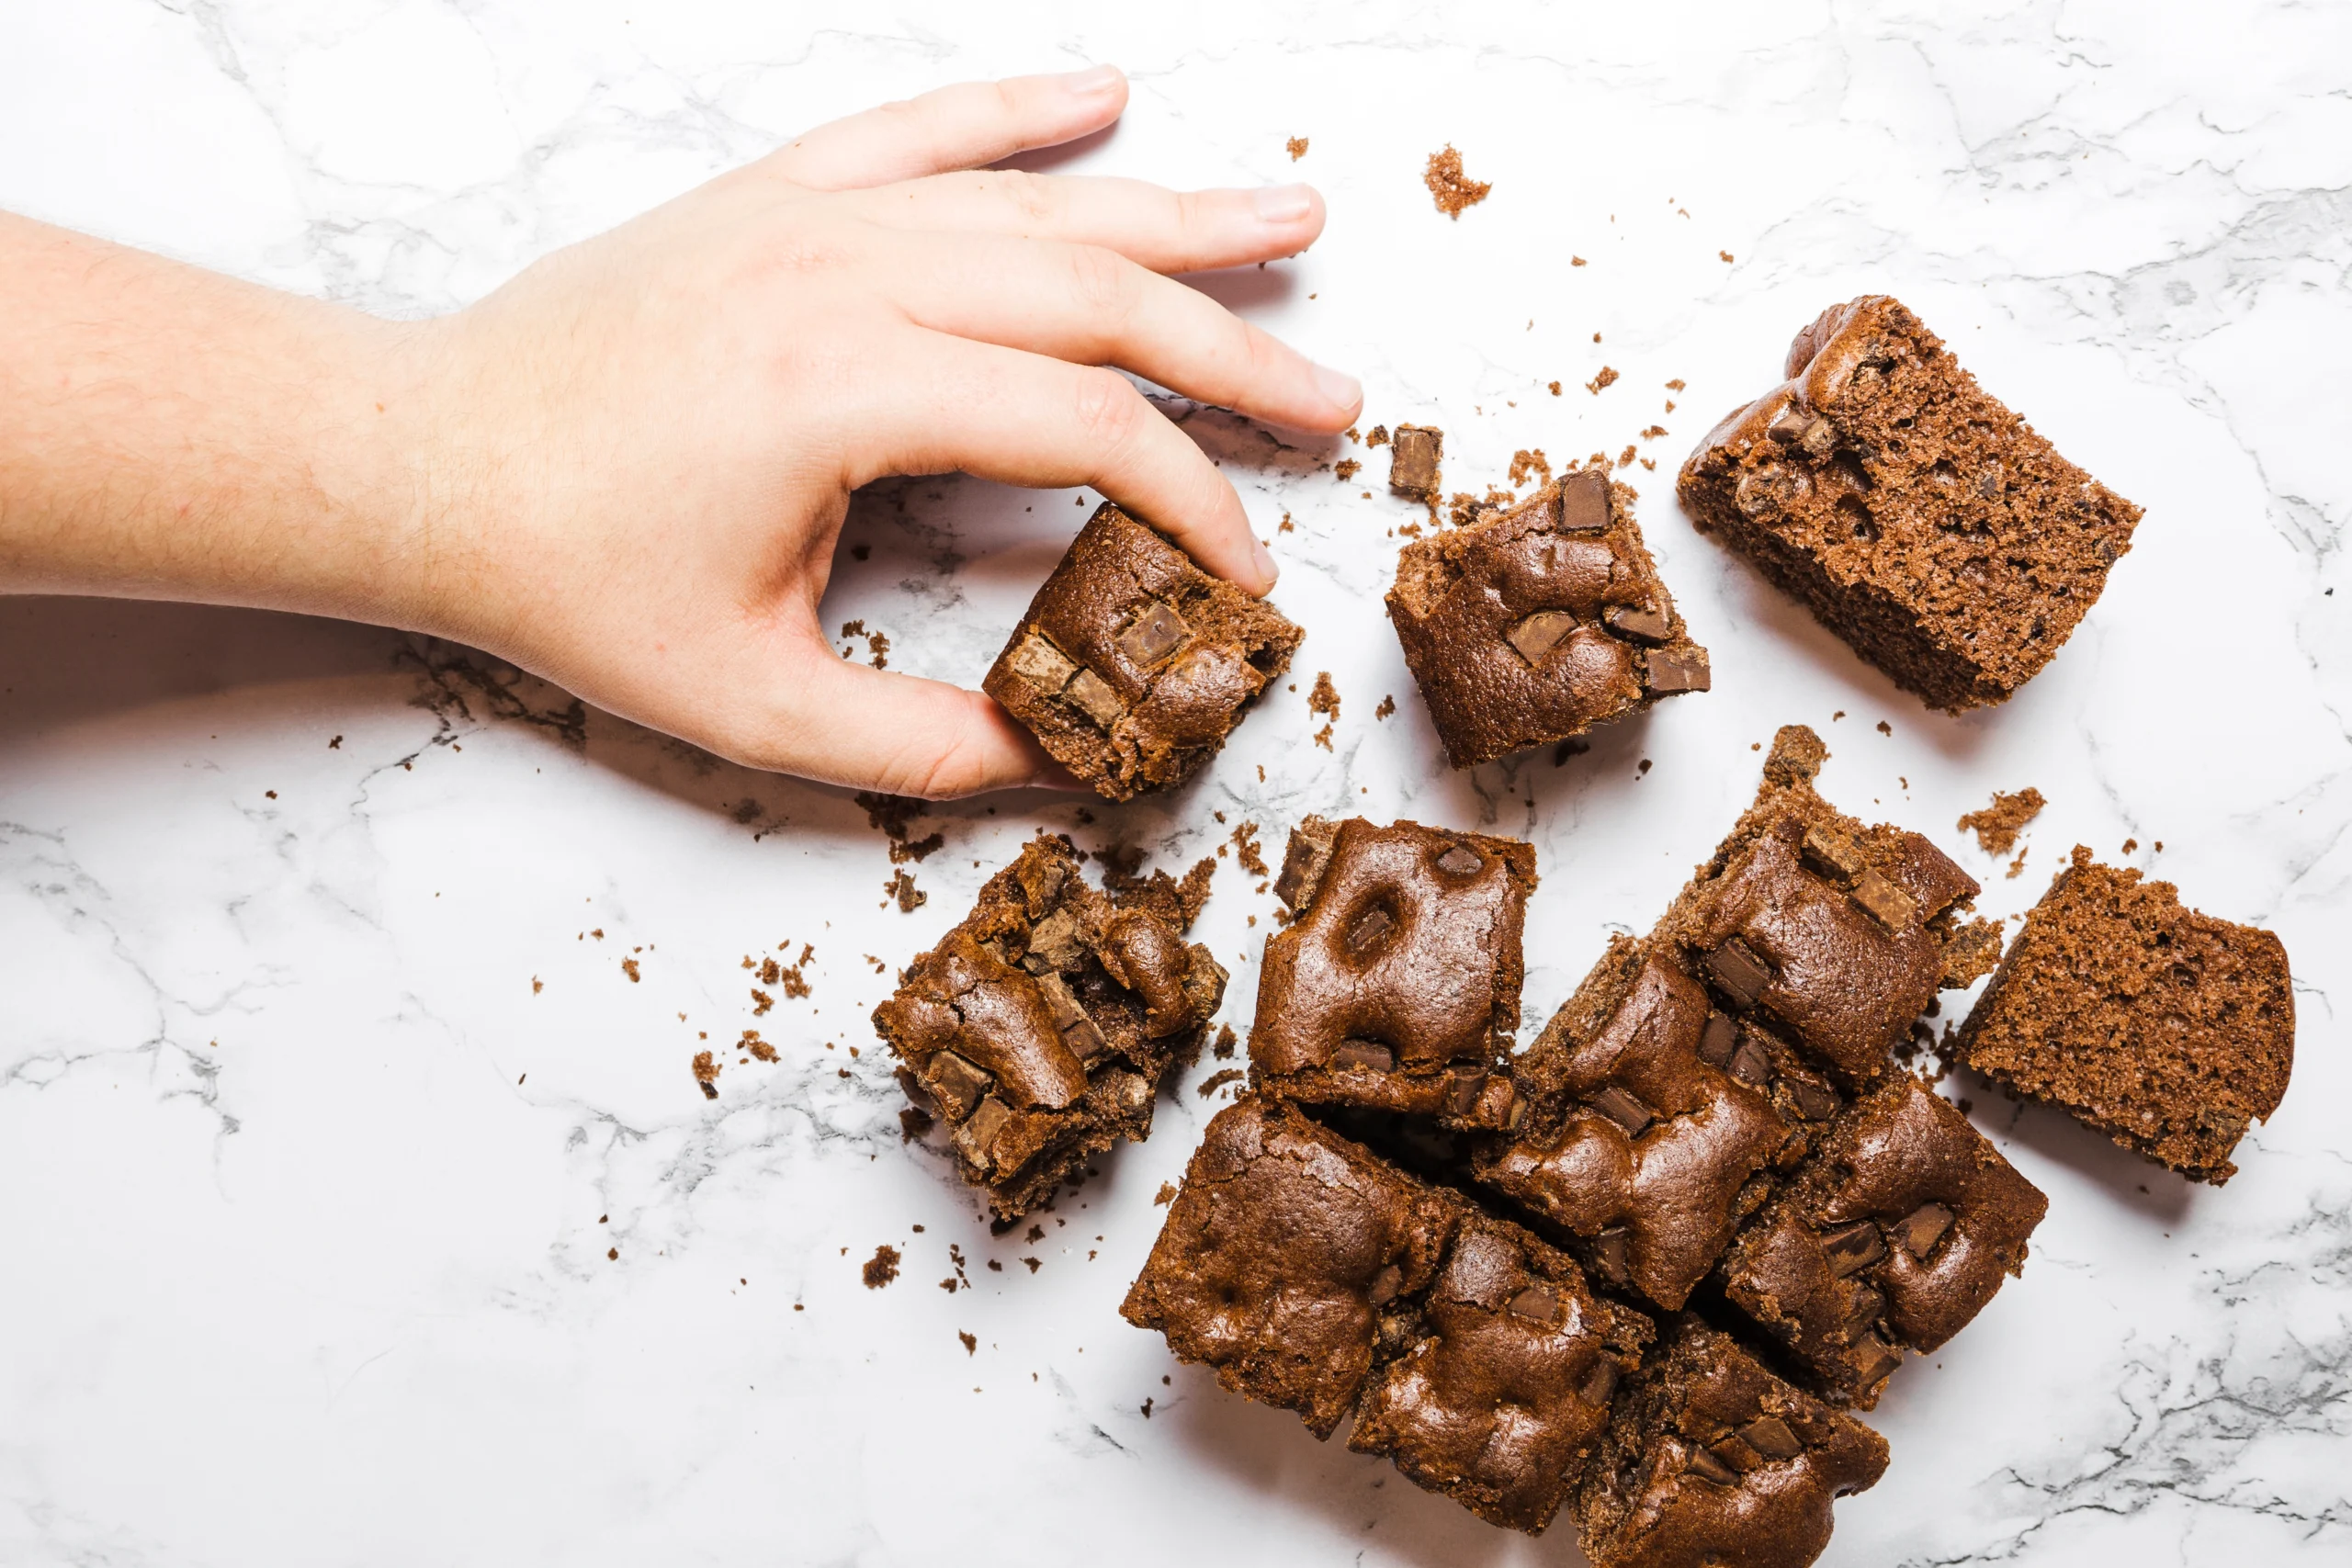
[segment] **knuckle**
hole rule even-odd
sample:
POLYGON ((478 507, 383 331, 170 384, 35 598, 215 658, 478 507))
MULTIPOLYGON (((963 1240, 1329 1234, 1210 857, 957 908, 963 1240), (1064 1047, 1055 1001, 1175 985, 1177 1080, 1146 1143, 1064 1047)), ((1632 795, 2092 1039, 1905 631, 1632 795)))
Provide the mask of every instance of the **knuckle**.
POLYGON ((991 178, 999 194, 1024 220, 1040 225, 1054 217, 1060 206, 1057 186, 1046 177, 1028 171, 1009 170, 997 172, 991 178))
POLYGON ((1110 447, 1123 447, 1136 436, 1141 417, 1148 411, 1139 394, 1122 374, 1106 367, 1082 370, 1078 378, 1075 413, 1080 432, 1094 444, 1110 447))
POLYGON ((1134 307, 1136 297, 1135 278, 1123 256, 1103 248, 1080 244, 1069 253, 1069 284, 1075 298, 1089 314, 1123 320, 1134 307))

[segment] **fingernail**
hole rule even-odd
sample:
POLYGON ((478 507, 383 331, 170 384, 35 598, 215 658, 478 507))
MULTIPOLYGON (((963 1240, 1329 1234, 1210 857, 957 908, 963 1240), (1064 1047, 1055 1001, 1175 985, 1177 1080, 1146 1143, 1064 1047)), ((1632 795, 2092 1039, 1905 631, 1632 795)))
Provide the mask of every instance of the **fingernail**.
POLYGON ((1064 74, 1060 80, 1066 91, 1078 96, 1094 96, 1109 91, 1124 78, 1118 67, 1103 64, 1064 74))
POLYGON ((1363 397, 1362 386, 1358 379, 1330 367, 1316 365, 1313 368, 1313 379, 1317 391, 1330 402, 1340 409, 1352 411, 1361 407, 1363 397))
POLYGON ((1260 188, 1253 193, 1253 205, 1258 220, 1269 223, 1290 223, 1304 218, 1312 210, 1311 188, 1302 183, 1260 188))
POLYGON ((1253 561, 1262 580, 1261 593, 1272 589, 1279 576, 1279 570, 1266 547, 1262 543, 1252 539, 1253 561))

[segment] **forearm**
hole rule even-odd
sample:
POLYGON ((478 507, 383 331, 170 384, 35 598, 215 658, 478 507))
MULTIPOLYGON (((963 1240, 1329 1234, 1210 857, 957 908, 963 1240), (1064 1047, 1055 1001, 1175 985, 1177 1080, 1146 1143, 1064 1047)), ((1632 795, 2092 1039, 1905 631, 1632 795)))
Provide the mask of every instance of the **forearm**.
POLYGON ((79 592, 268 606, 405 625, 432 621, 429 587, 436 570, 465 570, 463 559, 437 561, 424 449, 419 331, 246 284, 6 214, 0 214, 0 592, 79 592))

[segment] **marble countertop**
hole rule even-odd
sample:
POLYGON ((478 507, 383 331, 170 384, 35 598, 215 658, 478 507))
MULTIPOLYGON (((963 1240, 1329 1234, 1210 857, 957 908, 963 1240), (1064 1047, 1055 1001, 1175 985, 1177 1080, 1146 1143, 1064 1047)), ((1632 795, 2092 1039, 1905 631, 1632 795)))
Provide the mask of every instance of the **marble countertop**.
MULTIPOLYGON (((1885 5, 1034 6, 1028 21, 960 4, 516 5, 504 0, 89 0, 0 13, 0 205, 396 315, 455 308, 528 262, 845 110, 956 79, 1114 60, 1136 80, 1126 122, 1051 164, 1194 185, 1313 179, 1332 220, 1310 254, 1205 286, 1368 386, 1366 422, 1443 424, 1453 484, 1499 482, 1514 450, 1640 452, 1641 520, 1715 673, 1714 691, 1599 734, 1589 754, 1447 771, 1379 608, 1408 506, 1332 468, 1359 448, 1287 444, 1219 414, 1173 410, 1225 464, 1286 570, 1276 600, 1310 631, 1300 666, 1193 787, 1125 810, 1012 795, 930 811, 911 913, 886 897, 888 841, 847 795, 726 766, 454 646, 265 614, 57 600, 0 604, 0 1559, 129 1565, 565 1562, 1574 1563, 1569 1530, 1527 1542, 1217 1387, 1115 1315, 1204 1119, 1206 1063, 1162 1100, 1157 1131, 1028 1232, 993 1238, 937 1151, 905 1145, 866 1012, 1037 825, 1185 865, 1252 820, 1271 847, 1306 811, 1398 816, 1532 838, 1544 876, 1529 923, 1531 1032, 1618 930, 1645 926, 1745 800, 1774 727, 1810 722, 1830 742, 1829 796, 1936 835, 2015 916, 2077 841, 2176 880, 2201 908, 2278 930, 2296 963, 2301 1048, 2292 1089, 2225 1190, 2189 1186, 2055 1117, 1973 1089, 1974 1120, 2052 1200, 2026 1271, 1958 1341, 1903 1374, 1875 1417, 1895 1457, 1878 1488, 1842 1506, 1829 1563, 2342 1562, 2352 1550, 2352 1077, 2333 1001, 2352 923, 2343 365, 2352 360, 2352 6, 2168 4, 1885 5), (1827 302, 1897 292, 1994 390, 2148 515, 2104 598, 2053 665, 2004 709, 1931 716, 1688 525, 1669 477, 1708 424, 1771 381, 1788 336, 1827 302), (2015 877, 1953 830, 1958 814, 2029 784, 2050 798, 2015 877), (1448 222, 1420 186, 1424 157, 1452 142, 1492 198, 1448 222), (743 959, 806 948, 808 993, 757 1012, 743 959), (726 1066, 707 1101, 689 1058, 756 1025, 781 1058, 726 1066), (1327 750, 1304 694, 1327 669, 1344 701, 1327 750), (897 1284, 868 1291, 860 1268, 884 1244, 905 1256, 897 1284)), ((890 666, 972 682, 1092 498, 940 479, 862 496, 827 618, 887 635, 890 666)), ((1272 902, 1226 860, 1201 930, 1233 974, 1226 1016, 1246 1024, 1272 902)))

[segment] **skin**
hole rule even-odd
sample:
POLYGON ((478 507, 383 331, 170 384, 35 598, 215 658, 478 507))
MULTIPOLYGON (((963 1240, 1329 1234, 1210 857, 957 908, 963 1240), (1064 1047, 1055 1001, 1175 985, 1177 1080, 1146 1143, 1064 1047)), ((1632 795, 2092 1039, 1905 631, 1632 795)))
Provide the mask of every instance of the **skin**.
POLYGON ((549 255, 471 308, 429 322, 390 323, 0 213, 0 592, 103 594, 276 608, 391 625, 482 647, 621 715, 751 766, 934 799, 1027 784, 1068 784, 1026 732, 980 693, 842 660, 817 619, 851 490, 886 476, 959 470, 1022 486, 1090 486, 1162 527, 1207 570, 1262 594, 1276 575, 1229 482, 1114 367, 1266 423, 1328 433, 1356 420, 1362 391, 1167 276, 1295 254, 1321 232, 1323 203, 1308 186, 1180 193, 1136 182, 989 170, 1000 159, 1100 130, 1125 107, 1125 77, 1104 68, 952 87, 837 121, 600 237, 549 255))

